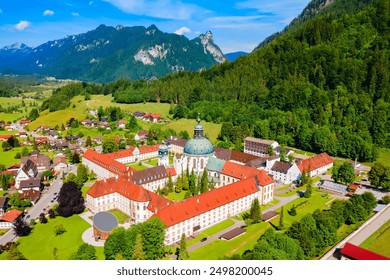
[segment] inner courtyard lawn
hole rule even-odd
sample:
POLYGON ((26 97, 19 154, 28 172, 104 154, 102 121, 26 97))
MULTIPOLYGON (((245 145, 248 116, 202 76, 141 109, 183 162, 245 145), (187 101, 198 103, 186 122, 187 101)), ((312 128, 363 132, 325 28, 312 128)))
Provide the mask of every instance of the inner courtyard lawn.
POLYGON ((19 238, 20 245, 17 247, 28 260, 51 260, 55 259, 54 254, 55 250, 57 259, 61 260, 65 260, 69 259, 72 253, 76 252, 79 246, 83 244, 82 237, 83 232, 91 226, 78 215, 74 215, 67 218, 61 217, 57 217, 54 219, 48 219, 48 224, 42 224, 40 223, 36 224, 29 236, 19 238), (55 226, 59 225, 62 224, 66 230, 66 232, 58 236, 55 235, 54 230, 55 226))

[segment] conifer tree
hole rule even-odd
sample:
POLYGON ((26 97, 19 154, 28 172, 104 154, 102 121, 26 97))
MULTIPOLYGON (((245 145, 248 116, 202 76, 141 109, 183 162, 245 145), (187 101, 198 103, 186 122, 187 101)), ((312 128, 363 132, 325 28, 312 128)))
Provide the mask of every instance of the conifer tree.
POLYGON ((201 183, 200 188, 201 193, 207 192, 208 188, 208 184, 209 184, 208 180, 208 176, 206 168, 205 168, 202 175, 201 179, 201 183))
POLYGON ((172 176, 169 174, 167 186, 168 190, 168 192, 173 192, 174 190, 174 185, 172 180, 172 176))
POLYGON ((261 211, 259 202, 258 198, 255 198, 252 203, 252 205, 250 211, 250 218, 252 219, 253 223, 260 223, 261 221, 261 211))
POLYGON ((132 257, 133 260, 145 260, 146 258, 146 256, 143 249, 142 240, 142 236, 139 232, 136 237, 133 254, 132 257))
POLYGON ((177 259, 180 260, 187 260, 189 257, 188 250, 187 252, 186 237, 184 233, 183 233, 181 237, 181 239, 177 254, 177 259))
POLYGON ((282 206, 280 213, 279 226, 279 230, 282 230, 284 227, 284 207, 282 206))

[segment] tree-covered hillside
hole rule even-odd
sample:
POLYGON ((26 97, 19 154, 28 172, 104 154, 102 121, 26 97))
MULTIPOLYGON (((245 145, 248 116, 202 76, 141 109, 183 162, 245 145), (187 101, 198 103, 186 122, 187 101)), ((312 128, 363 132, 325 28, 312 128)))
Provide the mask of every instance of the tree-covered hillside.
POLYGON ((208 121, 223 123, 220 138, 227 146, 242 142, 243 138, 249 135, 265 138, 276 139, 279 143, 315 152, 325 151, 332 155, 367 161, 374 160, 376 156, 376 147, 390 147, 390 91, 389 72, 390 4, 388 0, 337 0, 318 14, 276 37, 269 43, 247 56, 238 58, 234 63, 224 63, 201 73, 185 72, 168 75, 160 79, 149 82, 119 82, 101 86, 97 93, 112 93, 116 101, 131 103, 145 101, 167 102, 177 104, 173 110, 175 117, 195 118, 198 112, 208 121))

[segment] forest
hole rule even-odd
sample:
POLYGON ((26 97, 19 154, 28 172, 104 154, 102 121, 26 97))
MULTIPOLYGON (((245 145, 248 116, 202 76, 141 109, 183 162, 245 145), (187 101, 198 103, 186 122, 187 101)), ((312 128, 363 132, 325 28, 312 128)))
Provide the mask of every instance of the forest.
POLYGON ((338 156, 365 161, 374 161, 379 153, 377 147, 390 147, 390 90, 389 71, 390 5, 388 0, 345 0, 335 2, 316 15, 281 33, 272 40, 245 57, 241 57, 232 63, 227 62, 202 72, 181 72, 150 81, 131 81, 119 80, 110 84, 96 85, 81 83, 60 89, 51 97, 61 101, 58 105, 48 101, 43 104, 43 109, 56 110, 66 108, 69 101, 68 97, 61 98, 60 92, 69 90, 71 95, 84 94, 112 94, 115 102, 136 103, 148 101, 172 103, 172 113, 175 118, 195 118, 199 111, 203 119, 223 124, 220 139, 228 148, 241 141, 247 136, 252 136, 277 140, 280 144, 295 147, 314 152, 324 151, 333 156, 338 156))

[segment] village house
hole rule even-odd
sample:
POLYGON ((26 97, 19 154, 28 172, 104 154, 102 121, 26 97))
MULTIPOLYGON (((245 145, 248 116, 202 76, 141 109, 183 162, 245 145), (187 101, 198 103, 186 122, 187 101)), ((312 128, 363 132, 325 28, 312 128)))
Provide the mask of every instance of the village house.
POLYGON ((57 156, 53 161, 53 165, 54 167, 53 169, 58 172, 62 172, 66 170, 68 166, 67 162, 65 157, 61 156, 57 156))
POLYGON ((133 113, 134 117, 138 119, 143 119, 145 114, 144 112, 137 111, 133 113))
POLYGON ((21 160, 21 166, 23 167, 24 164, 29 160, 33 161, 36 165, 39 173, 47 170, 50 170, 51 164, 50 159, 47 155, 41 154, 38 152, 30 152, 30 156, 22 157, 21 160))
POLYGON ((135 136, 134 135, 134 140, 139 141, 146 140, 148 135, 148 130, 140 130, 140 132, 139 130, 135 136))
POLYGON ((41 179, 40 173, 38 172, 38 168, 36 163, 30 159, 29 158, 26 162, 22 163, 21 167, 18 172, 15 178, 15 187, 20 190, 21 182, 24 181, 32 179, 41 179))
POLYGON ((183 154, 184 151, 184 147, 188 140, 180 138, 173 136, 172 136, 165 141, 168 148, 171 153, 179 154, 183 154))
POLYGON ((13 209, 4 213, 4 214, 0 216, 0 229, 8 229, 12 228, 14 223, 19 216, 22 215, 23 212, 22 211, 13 209))
POLYGON ((28 126, 26 125, 30 124, 30 120, 26 119, 23 119, 19 121, 19 125, 23 127, 28 126))
POLYGON ((40 191, 32 189, 31 189, 24 191, 19 195, 18 200, 30 200, 33 206, 34 205, 36 204, 40 197, 40 191))
POLYGON ((117 128, 122 128, 123 130, 126 126, 126 121, 127 120, 123 119, 117 122, 117 128))
POLYGON ((7 208, 7 198, 2 196, 0 196, 0 216, 4 214, 4 213, 7 208))

